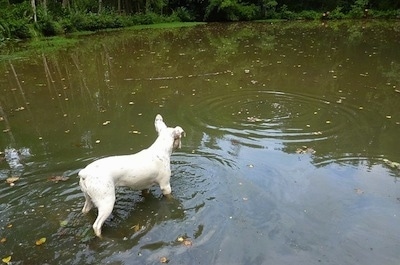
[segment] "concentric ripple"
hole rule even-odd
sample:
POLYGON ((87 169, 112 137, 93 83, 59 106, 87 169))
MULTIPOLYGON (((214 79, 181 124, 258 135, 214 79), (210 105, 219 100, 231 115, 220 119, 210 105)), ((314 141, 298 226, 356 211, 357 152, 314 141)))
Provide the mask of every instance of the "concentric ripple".
POLYGON ((228 135, 245 144, 263 146, 263 141, 278 141, 282 143, 305 143, 337 138, 346 131, 356 129, 355 125, 365 123, 360 118, 355 107, 305 95, 267 90, 236 90, 229 94, 213 93, 201 96, 198 103, 193 105, 189 120, 194 127, 208 131, 214 136, 228 135))

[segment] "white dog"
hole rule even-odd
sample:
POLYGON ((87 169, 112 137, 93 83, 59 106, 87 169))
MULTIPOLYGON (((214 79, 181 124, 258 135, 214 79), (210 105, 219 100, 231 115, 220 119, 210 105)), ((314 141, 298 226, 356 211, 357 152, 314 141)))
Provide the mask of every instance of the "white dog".
POLYGON ((79 172, 78 174, 80 178, 79 184, 84 194, 86 200, 82 212, 85 213, 89 212, 93 205, 98 208, 98 215, 93 225, 94 232, 96 236, 101 237, 101 227, 112 211, 115 203, 115 188, 119 186, 126 186, 138 190, 143 190, 148 188, 155 184, 159 185, 163 194, 167 196, 171 193, 170 178, 171 174, 170 163, 170 157, 174 149, 181 147, 181 138, 185 133, 182 128, 178 126, 174 128, 167 127, 163 120, 162 116, 158 114, 155 119, 155 128, 158 133, 158 138, 150 147, 132 155, 114 156, 103 158, 93 162, 79 172))

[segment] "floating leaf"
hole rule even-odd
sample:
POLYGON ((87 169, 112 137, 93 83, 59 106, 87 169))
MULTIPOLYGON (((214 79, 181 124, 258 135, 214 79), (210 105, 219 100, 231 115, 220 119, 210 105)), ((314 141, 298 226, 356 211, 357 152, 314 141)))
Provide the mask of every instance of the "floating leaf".
POLYGON ((247 117, 247 120, 250 122, 258 122, 262 121, 262 119, 255 117, 247 117))
POLYGON ((69 179, 69 177, 61 176, 52 176, 48 178, 48 181, 51 181, 57 183, 60 181, 65 181, 69 179))
POLYGON ((188 247, 191 246, 192 246, 192 241, 188 239, 186 239, 183 241, 183 245, 188 247))
POLYGON ((169 261, 170 260, 166 257, 161 257, 160 260, 161 263, 168 263, 169 261))
POLYGON ((137 224, 131 227, 131 229, 133 229, 135 233, 139 231, 140 229, 140 224, 137 224))
POLYGON ((357 188, 353 190, 357 193, 356 194, 360 195, 364 193, 364 191, 358 188, 357 188))
POLYGON ((302 146, 302 148, 297 148, 296 153, 299 154, 314 154, 317 152, 314 149, 306 146, 302 146))
POLYGON ((64 221, 60 221, 60 226, 63 227, 67 226, 68 222, 67 220, 62 220, 64 221))
POLYGON ((111 123, 108 119, 107 121, 103 122, 103 126, 107 125, 111 123))
POLYGON ((7 263, 5 264, 10 264, 11 260, 11 256, 7 256, 9 257, 2 258, 2 262, 7 263))
POLYGON ((44 237, 41 238, 37 240, 36 240, 35 244, 38 246, 39 246, 45 243, 46 242, 46 238, 44 237))
POLYGON ((11 184, 17 181, 18 179, 19 181, 19 177, 15 176, 11 177, 10 177, 6 179, 6 183, 11 184))

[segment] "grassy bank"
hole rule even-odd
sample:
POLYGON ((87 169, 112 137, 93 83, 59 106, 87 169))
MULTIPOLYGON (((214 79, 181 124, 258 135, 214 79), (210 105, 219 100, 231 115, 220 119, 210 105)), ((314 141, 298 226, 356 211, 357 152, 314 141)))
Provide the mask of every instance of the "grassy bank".
POLYGON ((170 22, 168 23, 161 23, 145 25, 138 25, 122 28, 111 28, 94 31, 76 31, 59 36, 43 37, 37 37, 27 40, 11 40, 4 42, 0 46, 0 61, 25 57, 34 54, 40 54, 44 53, 46 54, 50 52, 70 48, 80 41, 80 37, 84 35, 89 35, 96 34, 97 32, 125 30, 138 30, 151 28, 156 29, 167 29, 185 27, 191 27, 205 23, 201 22, 170 22))

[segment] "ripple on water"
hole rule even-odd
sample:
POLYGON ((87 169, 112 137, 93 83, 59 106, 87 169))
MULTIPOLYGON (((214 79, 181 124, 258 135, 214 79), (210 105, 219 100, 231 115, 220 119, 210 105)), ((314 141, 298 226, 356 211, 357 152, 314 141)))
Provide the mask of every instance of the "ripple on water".
POLYGON ((187 118, 193 127, 207 131, 208 135, 219 137, 229 134, 243 144, 264 147, 265 141, 274 142, 289 143, 293 142, 303 143, 321 141, 336 138, 350 128, 354 128, 354 124, 365 123, 366 116, 361 118, 356 107, 306 95, 267 90, 236 90, 229 94, 211 93, 202 97, 197 104, 193 105, 191 112, 187 118))

